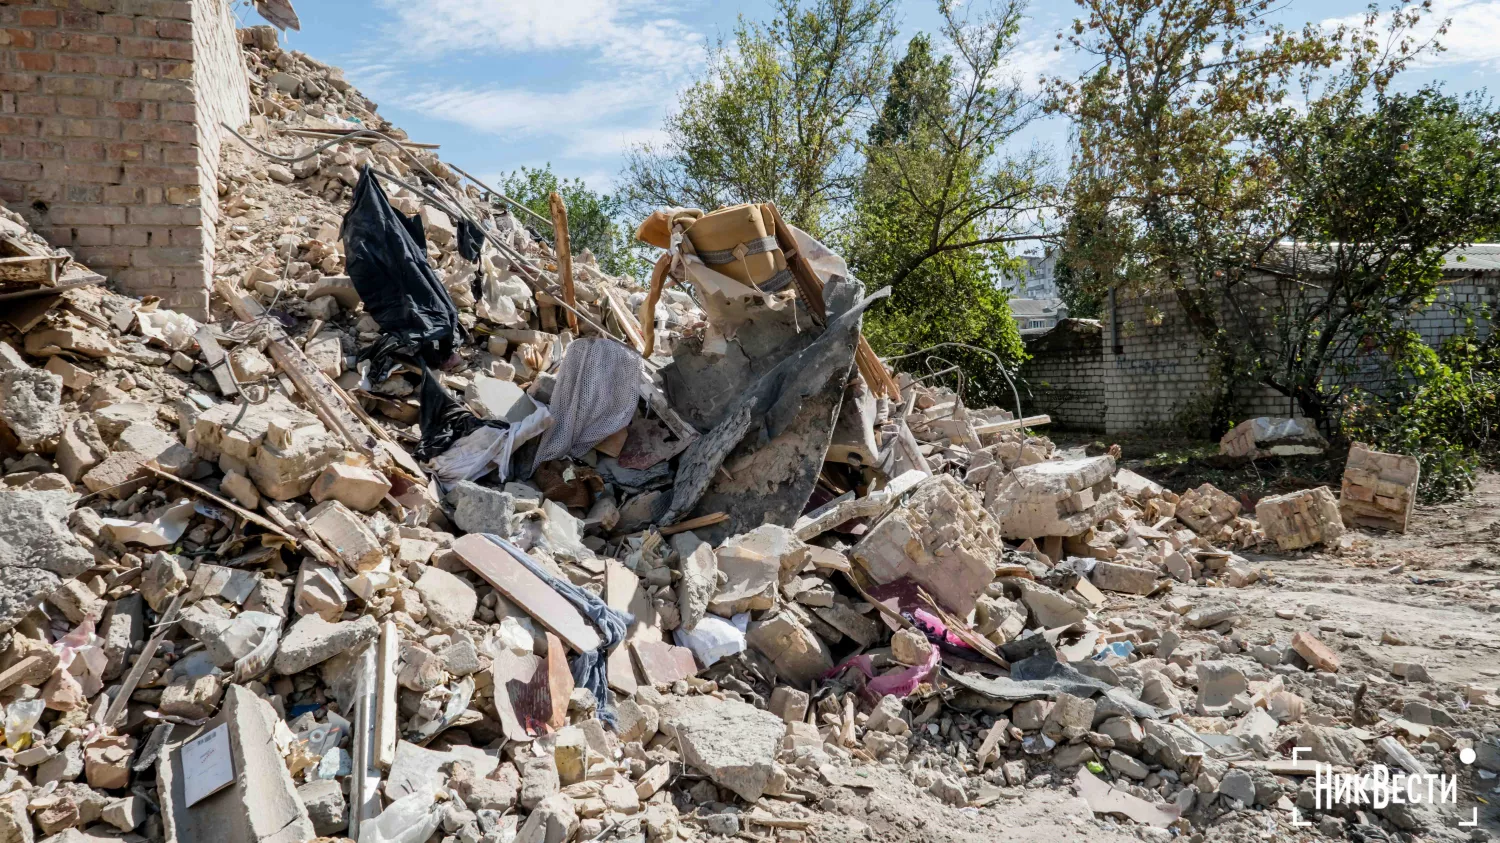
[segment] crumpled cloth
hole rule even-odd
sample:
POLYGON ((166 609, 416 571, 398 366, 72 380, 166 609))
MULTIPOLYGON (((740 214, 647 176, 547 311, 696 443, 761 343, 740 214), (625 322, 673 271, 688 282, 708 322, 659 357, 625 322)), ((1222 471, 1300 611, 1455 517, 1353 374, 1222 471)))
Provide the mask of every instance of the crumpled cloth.
POLYGON ((520 421, 508 428, 481 426, 457 440, 443 452, 429 461, 428 466, 445 491, 456 483, 486 475, 492 468, 497 470, 500 483, 507 481, 512 457, 524 444, 544 430, 551 421, 551 416, 546 405, 538 405, 537 409, 520 421))
POLYGON ((629 626, 635 619, 633 615, 613 609, 593 594, 567 581, 554 577, 540 564, 523 551, 505 539, 487 532, 484 537, 499 546, 568 601, 593 622, 600 632, 602 643, 595 651, 577 654, 569 664, 576 685, 588 688, 598 701, 598 717, 613 728, 617 726, 616 714, 607 681, 607 658, 609 651, 623 642, 629 626))
POLYGON ((601 338, 587 338, 573 341, 565 354, 552 395, 550 407, 555 423, 544 435, 532 465, 532 471, 543 462, 565 456, 581 457, 601 441, 630 424, 638 402, 644 359, 633 349, 613 340, 601 338))

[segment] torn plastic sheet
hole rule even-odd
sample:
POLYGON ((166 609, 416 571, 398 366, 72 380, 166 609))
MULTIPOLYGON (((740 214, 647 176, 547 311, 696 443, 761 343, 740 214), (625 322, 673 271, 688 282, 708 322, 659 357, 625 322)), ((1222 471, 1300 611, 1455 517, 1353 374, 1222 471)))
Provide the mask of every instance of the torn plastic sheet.
POLYGON ((411 353, 436 365, 451 355, 459 331, 458 312, 448 292, 426 259, 425 237, 420 218, 410 218, 394 210, 369 165, 364 166, 339 233, 344 244, 346 271, 369 313, 386 333, 410 349, 411 353))
POLYGON ((194 503, 185 499, 170 507, 153 521, 146 522, 104 517, 103 522, 117 541, 123 544, 135 543, 154 548, 171 546, 181 539, 195 511, 194 503))
POLYGON ((442 385, 438 378, 424 362, 421 367, 423 377, 419 389, 421 439, 415 453, 417 460, 429 460, 448 450, 455 442, 482 427, 507 428, 509 423, 503 421, 482 419, 469 410, 442 385))
MULTIPOLYGON (((658 524, 671 524, 688 514, 703 499, 724 460, 748 435, 756 435, 757 446, 763 446, 788 429, 806 399, 821 391, 831 378, 847 376, 852 367, 863 312, 876 301, 891 294, 889 286, 861 300, 862 286, 851 278, 825 286, 826 305, 830 317, 822 334, 808 348, 786 359, 754 383, 737 401, 727 408, 720 424, 689 446, 680 459, 671 505, 658 524)), ((725 529, 735 533, 744 525, 726 524, 725 529)), ((795 505, 798 515, 806 502, 805 497, 795 505)), ((832 418, 825 435, 832 437, 832 418)))
POLYGON ((864 654, 851 657, 823 675, 825 679, 836 676, 846 669, 852 667, 860 671, 869 679, 865 687, 865 695, 878 700, 889 694, 903 699, 913 693, 918 685, 932 674, 942 658, 938 648, 931 647, 925 663, 884 675, 876 675, 871 655, 864 654))
POLYGON ((537 409, 520 422, 505 429, 488 426, 480 427, 455 442, 446 451, 431 459, 428 465, 444 490, 462 480, 471 480, 486 474, 493 468, 497 470, 502 483, 509 478, 512 456, 526 443, 550 427, 553 420, 547 405, 538 404, 537 409))
POLYGON ((689 648, 706 669, 723 658, 742 652, 746 647, 746 634, 750 612, 741 612, 729 620, 713 614, 706 614, 691 631, 685 631, 680 627, 673 631, 677 645, 689 648))

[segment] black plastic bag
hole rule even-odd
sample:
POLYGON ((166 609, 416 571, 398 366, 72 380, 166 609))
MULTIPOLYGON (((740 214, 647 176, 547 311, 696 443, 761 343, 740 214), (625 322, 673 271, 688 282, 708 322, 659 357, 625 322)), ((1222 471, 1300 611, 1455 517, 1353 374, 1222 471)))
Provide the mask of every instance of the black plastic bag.
POLYGON ((393 209, 368 164, 363 170, 341 228, 346 258, 346 270, 368 311, 386 334, 395 338, 404 350, 437 366, 451 356, 459 329, 457 309, 444 286, 427 261, 423 228, 419 217, 408 217, 393 209))
POLYGON ((457 441, 477 429, 486 426, 508 429, 509 424, 505 421, 482 419, 465 408, 440 382, 424 361, 422 365, 423 378, 419 393, 421 441, 415 451, 416 458, 425 462, 445 452, 457 441))

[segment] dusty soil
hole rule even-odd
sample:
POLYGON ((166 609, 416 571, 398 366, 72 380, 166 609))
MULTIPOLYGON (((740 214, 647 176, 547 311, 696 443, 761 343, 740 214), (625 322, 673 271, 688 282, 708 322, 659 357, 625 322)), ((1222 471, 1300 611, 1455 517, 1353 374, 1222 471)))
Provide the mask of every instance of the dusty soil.
MULTIPOLYGON (((1242 611, 1236 628, 1250 642, 1272 635, 1282 643, 1301 630, 1312 631, 1337 651, 1343 662, 1339 677, 1368 685, 1367 703, 1384 718, 1399 716, 1404 700, 1425 699, 1448 708, 1466 730, 1477 732, 1496 719, 1495 709, 1465 706, 1460 700, 1462 685, 1495 686, 1500 675, 1500 474, 1485 473, 1473 495, 1454 504, 1419 506, 1406 536, 1358 531, 1355 546, 1341 555, 1323 551, 1288 554, 1245 553, 1268 576, 1244 589, 1179 588, 1176 593, 1193 600, 1237 603, 1242 611), (1392 662, 1416 662, 1428 668, 1432 683, 1408 684, 1390 674, 1392 662)), ((951 808, 912 783, 910 774, 894 764, 856 767, 872 790, 830 787, 821 799, 809 799, 805 815, 816 820, 807 838, 822 841, 893 840, 947 843, 1078 840, 1105 841, 1170 839, 1168 833, 1092 815, 1073 791, 1071 773, 1054 775, 1047 786, 1004 789, 998 800, 982 808, 951 808)), ((1438 826, 1416 840, 1482 840, 1500 837, 1500 798, 1495 780, 1477 780, 1471 768, 1441 771, 1460 775, 1461 806, 1446 808, 1438 826), (1456 828, 1478 808, 1478 830, 1456 828)), ((1325 839, 1316 827, 1293 828, 1289 811, 1230 812, 1193 835, 1195 840, 1262 841, 1268 833, 1286 840, 1325 839)), ((1343 687, 1320 688, 1312 682, 1297 685, 1316 712, 1349 698, 1343 687)), ((1131 607, 1134 598, 1116 597, 1100 614, 1106 617, 1131 607)), ((1032 762, 1032 776, 1048 770, 1032 762)), ((1167 482, 1177 492, 1190 484, 1167 482)))

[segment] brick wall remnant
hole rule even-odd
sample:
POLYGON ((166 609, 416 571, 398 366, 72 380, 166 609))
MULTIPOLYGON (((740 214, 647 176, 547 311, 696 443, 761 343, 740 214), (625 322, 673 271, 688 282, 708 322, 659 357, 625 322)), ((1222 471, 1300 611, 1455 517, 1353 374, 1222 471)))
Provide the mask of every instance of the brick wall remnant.
POLYGON ((249 119, 248 82, 228 0, 8 0, 0 9, 0 197, 53 245, 70 249, 82 261, 134 295, 158 295, 168 307, 199 316, 206 314, 217 208, 217 171, 221 120, 237 126, 249 119))

